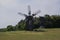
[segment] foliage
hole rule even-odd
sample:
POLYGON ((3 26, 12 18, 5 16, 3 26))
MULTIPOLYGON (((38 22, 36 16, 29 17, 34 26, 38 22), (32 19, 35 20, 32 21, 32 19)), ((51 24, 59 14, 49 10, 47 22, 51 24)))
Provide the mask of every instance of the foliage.
POLYGON ((1 27, 0 32, 6 32, 8 30, 6 28, 2 28, 1 27))
MULTIPOLYGON (((42 23, 44 24, 43 27, 46 28, 60 28, 60 16, 56 15, 51 15, 53 16, 48 15, 44 15, 46 16, 43 16, 45 22, 42 23)), ((25 30, 26 24, 25 19, 20 21, 19 20, 18 24, 15 25, 17 26, 8 25, 7 28, 0 29, 0 31, 12 31, 21 30, 25 30)), ((42 24, 40 24, 41 22, 41 18, 39 17, 34 17, 34 22, 33 26, 34 24, 34 29, 41 27, 42 24)))
POLYGON ((11 26, 13 25, 8 25, 7 27, 7 31, 15 31, 15 27, 11 26))
POLYGON ((18 23, 15 27, 16 27, 16 30, 24 30, 25 26, 26 25, 25 20, 22 20, 19 22, 18 23))

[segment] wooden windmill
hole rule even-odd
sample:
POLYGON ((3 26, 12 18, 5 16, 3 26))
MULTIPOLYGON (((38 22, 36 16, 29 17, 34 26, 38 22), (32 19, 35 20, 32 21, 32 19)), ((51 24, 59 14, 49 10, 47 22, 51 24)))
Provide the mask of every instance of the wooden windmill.
POLYGON ((33 14, 31 14, 31 9, 29 5, 28 8, 28 15, 24 14, 19 12, 18 14, 25 16, 25 20, 26 24, 25 30, 32 31, 34 27, 33 22, 34 24, 34 18, 33 17, 37 15, 39 12, 40 14, 40 10, 33 14))

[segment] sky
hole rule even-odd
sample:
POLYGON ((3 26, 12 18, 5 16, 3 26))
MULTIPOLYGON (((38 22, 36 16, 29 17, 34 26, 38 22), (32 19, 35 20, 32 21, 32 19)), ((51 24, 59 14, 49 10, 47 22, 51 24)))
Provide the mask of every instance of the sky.
POLYGON ((28 13, 28 9, 27 6, 30 5, 31 7, 32 14, 39 10, 42 11, 36 16, 44 16, 45 14, 54 15, 60 15, 59 12, 60 14, 60 0, 0 0, 0 28, 5 28, 9 25, 11 25, 15 26, 20 20, 25 18, 25 17, 18 14, 18 12, 21 12, 23 14, 27 14, 28 13))

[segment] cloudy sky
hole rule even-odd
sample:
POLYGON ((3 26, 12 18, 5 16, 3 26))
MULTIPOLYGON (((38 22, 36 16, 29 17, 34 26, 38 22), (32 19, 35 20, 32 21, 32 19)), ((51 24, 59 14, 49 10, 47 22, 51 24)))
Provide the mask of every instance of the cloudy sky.
POLYGON ((8 25, 15 25, 22 19, 24 19, 24 16, 18 15, 18 12, 21 12, 27 14, 28 13, 28 9, 27 6, 30 5, 31 7, 32 13, 37 12, 35 11, 41 10, 41 13, 36 16, 41 16, 42 14, 42 16, 46 14, 53 15, 59 15, 60 11, 60 0, 0 0, 0 28, 3 28, 7 26, 8 25))

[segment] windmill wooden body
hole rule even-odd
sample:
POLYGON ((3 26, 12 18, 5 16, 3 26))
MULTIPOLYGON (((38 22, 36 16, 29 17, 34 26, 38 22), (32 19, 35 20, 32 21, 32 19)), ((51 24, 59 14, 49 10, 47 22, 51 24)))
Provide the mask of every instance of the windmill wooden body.
POLYGON ((29 5, 28 7, 28 12, 29 10, 28 15, 24 14, 23 14, 19 12, 20 15, 24 15, 25 16, 25 20, 26 24, 25 30, 32 31, 34 27, 33 22, 34 24, 34 18, 32 18, 40 12, 40 11, 35 12, 37 13, 31 14, 31 9, 29 5))

